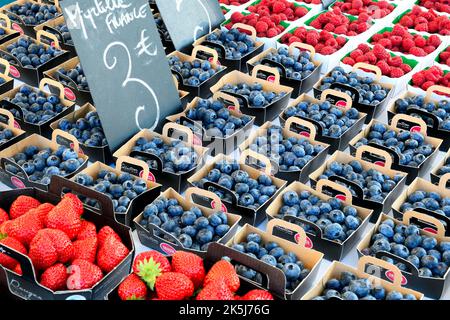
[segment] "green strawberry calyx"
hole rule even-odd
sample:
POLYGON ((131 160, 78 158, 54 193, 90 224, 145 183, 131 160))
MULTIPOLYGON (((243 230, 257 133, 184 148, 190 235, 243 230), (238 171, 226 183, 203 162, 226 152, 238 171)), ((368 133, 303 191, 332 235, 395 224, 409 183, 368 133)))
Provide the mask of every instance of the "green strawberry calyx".
POLYGON ((147 285, 151 290, 154 290, 154 286, 157 278, 158 277, 162 274, 160 267, 160 263, 155 261, 155 260, 151 258, 149 259, 145 259, 139 262, 137 266, 138 270, 138 275, 147 285))

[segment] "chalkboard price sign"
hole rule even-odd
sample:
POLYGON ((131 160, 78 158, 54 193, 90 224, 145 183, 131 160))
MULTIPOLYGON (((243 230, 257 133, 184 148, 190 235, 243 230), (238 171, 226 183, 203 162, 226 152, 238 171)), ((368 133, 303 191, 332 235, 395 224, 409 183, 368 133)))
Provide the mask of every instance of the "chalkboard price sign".
POLYGON ((157 6, 173 42, 175 48, 181 51, 190 48, 193 42, 205 35, 211 32, 221 24, 225 19, 218 0, 156 0, 157 6))
POLYGON ((61 4, 64 15, 89 84, 95 106, 99 114, 111 150, 115 151, 138 131, 144 128, 154 130, 159 128, 166 116, 178 112, 181 107, 178 92, 174 84, 163 47, 147 0, 63 0, 61 4))

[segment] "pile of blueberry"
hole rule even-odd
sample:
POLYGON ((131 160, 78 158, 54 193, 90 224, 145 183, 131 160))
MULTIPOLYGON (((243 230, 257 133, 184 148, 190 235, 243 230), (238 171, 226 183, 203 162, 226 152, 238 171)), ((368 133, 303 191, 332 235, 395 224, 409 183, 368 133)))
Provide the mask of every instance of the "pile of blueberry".
POLYGON ((443 166, 437 170, 437 175, 440 176, 445 175, 445 174, 450 172, 450 157, 447 157, 443 166))
MULTIPOLYGON (((270 105, 280 99, 284 97, 288 93, 284 92, 278 93, 270 91, 264 91, 262 84, 256 82, 252 84, 240 83, 235 85, 231 84, 227 84, 223 86, 220 90, 222 91, 240 95, 247 101, 249 107, 264 108, 270 105)), ((240 101, 241 106, 244 104, 240 101)), ((239 97, 238 100, 242 100, 239 97)))
MULTIPOLYGON (((17 59, 24 68, 36 68, 41 65, 46 63, 55 57, 63 53, 61 50, 54 48, 50 46, 45 47, 43 44, 39 44, 33 39, 29 37, 23 36, 16 41, 8 45, 6 49, 9 53, 17 59)), ((2 54, 1 57, 9 62, 10 64, 17 65, 17 61, 6 54, 2 54)))
MULTIPOLYGON (((246 115, 236 116, 232 115, 223 101, 211 99, 200 99, 195 107, 186 111, 186 117, 194 121, 200 122, 205 130, 208 136, 225 138, 232 135, 246 126, 252 119, 250 116, 246 115)), ((193 131, 201 134, 200 129, 190 123, 185 122, 183 125, 188 127, 193 131)), ((182 122, 179 118, 177 122, 182 122)))
POLYGON ((416 300, 415 296, 411 294, 403 294, 397 291, 392 291, 388 292, 385 288, 380 285, 375 285, 373 282, 366 278, 360 278, 351 272, 345 271, 340 274, 339 279, 335 278, 330 279, 325 283, 324 290, 321 295, 312 299, 315 300, 326 300, 334 298, 340 298, 344 300, 416 300))
MULTIPOLYGON (((364 197, 376 202, 382 202, 401 180, 404 176, 397 174, 393 177, 386 175, 375 169, 364 170, 360 162, 356 160, 354 160, 347 164, 334 161, 330 163, 330 164, 323 174, 319 176, 319 179, 327 179, 332 176, 339 176, 358 185, 364 191, 364 197)), ((356 193, 351 186, 346 186, 351 190, 352 195, 356 196, 356 193)))
MULTIPOLYGON (((246 238, 246 242, 242 242, 238 244, 234 244, 232 248, 270 265, 279 269, 282 270, 286 277, 286 290, 290 292, 294 291, 302 281, 310 272, 310 270, 304 266, 303 262, 299 260, 296 254, 292 252, 287 252, 275 242, 271 242, 263 243, 260 235, 256 233, 249 233, 246 238)), ((262 274, 252 269, 242 265, 236 265, 236 272, 240 275, 256 282, 262 285, 262 274)))
MULTIPOLYGON (((62 112, 66 108, 62 105, 58 96, 41 91, 25 85, 19 88, 19 90, 12 99, 8 97, 4 99, 7 100, 21 108, 23 115, 23 121, 33 124, 42 124, 52 119, 62 112)), ((10 112, 17 118, 21 118, 19 111, 15 109, 11 109, 10 112)))
MULTIPOLYGON (((13 156, 10 160, 13 161, 22 168, 27 175, 30 181, 46 185, 50 184, 51 176, 55 175, 62 176, 67 176, 75 172, 83 165, 85 161, 83 158, 79 158, 77 153, 71 149, 64 146, 59 146, 55 152, 49 148, 40 149, 38 146, 30 145, 21 152, 13 156)), ((18 171, 15 166, 7 164, 5 169, 12 174, 21 176, 21 172, 18 171)))
MULTIPOLYGON (((68 70, 62 67, 57 70, 58 73, 64 76, 68 77, 73 81, 74 81, 78 88, 81 90, 89 91, 88 81, 87 83, 86 77, 80 63, 78 63, 74 69, 70 69, 68 70)), ((59 77, 59 82, 66 86, 71 86, 71 84, 62 77, 59 77)))
MULTIPOLYGON (((142 137, 137 140, 135 145, 132 150, 151 154, 161 158, 163 165, 162 171, 176 174, 186 172, 194 168, 198 164, 199 157, 194 148, 179 140, 174 140, 169 143, 165 143, 161 138, 157 137, 152 138, 149 140, 143 137, 142 137)), ((146 161, 150 168, 151 169, 160 169, 155 160, 149 160, 145 157, 137 156, 136 158, 140 160, 146 161)))
MULTIPOLYGON (((424 96, 416 96, 412 97, 408 97, 396 100, 395 105, 395 113, 402 114, 406 114, 409 108, 421 109, 430 113, 434 115, 438 118, 440 128, 444 130, 450 130, 450 101, 444 99, 437 102, 426 102, 424 96)), ((433 125, 433 120, 429 118, 424 118, 428 125, 433 125)), ((422 117, 416 114, 410 114, 414 116, 422 117)))
MULTIPOLYGON (((155 225, 177 238, 183 245, 186 248, 197 250, 206 251, 210 242, 218 242, 223 236, 227 234, 230 228, 227 215, 221 211, 215 212, 208 217, 196 206, 192 206, 189 210, 185 210, 176 199, 172 198, 168 199, 162 196, 151 204, 146 206, 143 213, 144 218, 139 222, 142 226, 151 230, 151 225, 155 225)), ((166 241, 174 241, 169 237, 163 236, 166 241)))
MULTIPOLYGON (((217 30, 210 34, 206 36, 206 41, 222 45, 225 49, 225 58, 232 60, 238 60, 250 53, 254 51, 256 43, 249 35, 236 29, 232 29, 230 30, 217 30)), ((221 54, 219 51, 219 55, 221 54)))
POLYGON ((14 134, 11 129, 5 128, 0 126, 0 146, 4 144, 14 137, 14 134))
POLYGON ((359 113, 357 109, 351 107, 347 112, 333 105, 328 101, 313 103, 306 101, 301 101, 295 106, 291 106, 286 109, 284 113, 284 118, 289 118, 294 116, 307 118, 318 122, 322 128, 322 135, 334 138, 339 138, 356 123, 359 118, 359 113))
MULTIPOLYGON (((131 202, 134 199, 139 195, 145 192, 148 188, 147 184, 144 180, 135 178, 128 173, 122 173, 118 175, 112 171, 104 169, 100 170, 96 179, 87 174, 79 174, 74 178, 76 182, 82 185, 93 189, 96 191, 106 195, 112 199, 115 213, 126 213, 131 202)), ((98 206, 97 200, 86 198, 83 201, 88 205, 94 207, 98 206)))
POLYGON ((433 211, 447 217, 450 217, 450 197, 442 197, 439 193, 435 192, 429 192, 422 190, 417 190, 410 194, 407 198, 406 202, 401 205, 400 210, 402 212, 406 212, 410 210, 414 210, 416 208, 421 208, 433 211))
POLYGON ((8 14, 9 18, 14 21, 17 21, 16 16, 18 16, 22 19, 25 24, 30 25, 39 25, 60 15, 55 5, 48 4, 44 4, 28 2, 25 2, 21 4, 14 4, 8 8, 9 12, 15 15, 8 14))
POLYGON ((107 141, 105 137, 103 129, 97 112, 91 111, 86 114, 85 117, 79 119, 74 123, 67 119, 63 119, 59 122, 58 127, 60 129, 67 132, 75 137, 78 141, 87 146, 92 147, 100 147, 108 145, 107 141))
MULTIPOLYGON (((358 217, 358 213, 356 208, 352 206, 345 206, 342 201, 332 197, 328 200, 323 200, 307 191, 303 191, 298 194, 293 191, 289 191, 283 194, 283 205, 280 209, 277 218, 283 219, 287 216, 292 216, 307 220, 317 225, 322 231, 324 238, 332 241, 343 242, 348 238, 360 227, 362 220, 358 217)), ((315 232, 309 225, 303 224, 302 223, 302 227, 308 232, 315 232)))
MULTIPOLYGON (((68 45, 74 45, 71 35, 66 23, 62 23, 55 26, 54 27, 62 36, 64 43, 68 45)), ((53 30, 49 29, 47 30, 50 32, 53 30)))
POLYGON ((179 57, 175 56, 171 56, 167 59, 172 70, 178 72, 182 76, 184 84, 197 87, 209 79, 213 76, 218 72, 224 68, 219 66, 215 70, 212 65, 209 61, 196 59, 192 61, 181 61, 179 57))
MULTIPOLYGON (((205 177, 199 181, 194 182, 194 186, 202 188, 206 182, 211 182, 216 183, 222 187, 234 193, 238 200, 238 204, 245 207, 256 210, 268 201, 272 197, 274 196, 278 189, 273 183, 272 179, 269 175, 261 174, 257 180, 250 177, 246 171, 242 170, 240 164, 236 161, 232 161, 222 160, 215 164, 213 169, 207 173, 205 177)), ((210 191, 214 192, 222 199, 229 202, 231 202, 230 195, 214 188, 210 187, 210 191)))
POLYGON ((425 142, 425 138, 423 134, 417 132, 413 132, 401 130, 398 132, 392 129, 387 125, 380 123, 375 123, 370 129, 368 136, 361 139, 355 144, 355 148, 371 143, 389 148, 397 153, 400 157, 399 162, 402 165, 406 165, 412 167, 417 167, 431 155, 435 149, 431 144, 425 142))
POLYGON ((154 18, 157 26, 157 28, 161 35, 163 40, 167 42, 171 42, 172 41, 170 35, 164 22, 160 15, 154 18))
MULTIPOLYGON (((362 253, 365 255, 374 255, 378 252, 383 251, 389 252, 408 261, 413 265, 419 269, 419 275, 423 277, 428 277, 443 278, 447 271, 450 264, 450 242, 439 242, 436 238, 420 234, 420 229, 415 225, 405 225, 401 223, 397 223, 390 219, 387 219, 380 224, 376 233, 372 237, 370 248, 363 249, 362 253)), ((401 262, 395 263, 390 257, 384 257, 384 260, 396 265, 401 271, 408 271, 407 266, 401 262)))
POLYGON ((271 159, 273 162, 277 163, 281 171, 299 171, 325 148, 321 145, 314 145, 306 138, 287 137, 283 136, 283 128, 276 125, 272 125, 267 129, 266 134, 259 135, 248 148, 271 159))
MULTIPOLYGON (((314 71, 316 67, 312 61, 311 57, 311 53, 308 51, 301 51, 298 56, 290 55, 288 48, 284 47, 279 48, 277 53, 270 53, 263 58, 278 63, 282 65, 286 72, 286 77, 289 78, 300 81, 307 78, 314 71)), ((269 63, 263 63, 271 67, 273 66, 269 63)), ((262 64, 263 62, 259 60, 258 64, 262 64)), ((277 67, 277 68, 281 74, 283 72, 277 67)))
MULTIPOLYGON (((383 87, 379 84, 375 83, 374 79, 370 77, 361 77, 355 72, 347 72, 341 67, 334 68, 329 76, 324 77, 319 87, 319 90, 323 91, 330 88, 331 84, 336 83, 344 84, 353 88, 359 92, 359 102, 368 105, 376 106, 385 100, 390 91, 390 89, 383 87)), ((346 91, 339 88, 333 88, 335 90, 344 92, 351 97, 355 98, 352 92, 348 90, 346 91)))

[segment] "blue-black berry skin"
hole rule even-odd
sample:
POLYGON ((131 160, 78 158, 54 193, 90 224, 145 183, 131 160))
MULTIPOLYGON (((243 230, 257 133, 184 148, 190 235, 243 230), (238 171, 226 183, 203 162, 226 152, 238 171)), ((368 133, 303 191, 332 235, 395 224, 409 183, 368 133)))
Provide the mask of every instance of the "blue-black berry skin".
POLYGON ((27 2, 21 3, 15 3, 8 7, 7 12, 9 18, 13 21, 18 22, 17 16, 22 20, 25 25, 35 26, 43 23, 49 20, 53 19, 61 14, 57 7, 52 4, 46 4, 27 2), (8 12, 11 13, 13 14, 8 14, 8 12))
POLYGON ((223 46, 225 49, 225 57, 222 57, 219 51, 219 56, 228 60, 239 60, 253 52, 257 49, 257 45, 255 41, 249 36, 245 33, 241 32, 237 29, 232 29, 230 30, 216 30, 210 34, 205 37, 206 43, 201 44, 208 46, 207 42, 211 42, 223 46))

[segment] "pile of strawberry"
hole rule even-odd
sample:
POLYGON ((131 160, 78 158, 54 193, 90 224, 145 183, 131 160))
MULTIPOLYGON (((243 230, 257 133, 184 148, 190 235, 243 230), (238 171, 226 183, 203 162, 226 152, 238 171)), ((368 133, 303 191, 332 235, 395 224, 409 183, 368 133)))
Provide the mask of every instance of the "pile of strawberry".
POLYGON ((371 43, 374 44, 378 44, 389 50, 413 55, 419 57, 423 57, 435 51, 441 45, 441 39, 436 35, 432 35, 426 38, 421 35, 414 35, 409 32, 407 28, 396 24, 391 32, 387 31, 375 34, 372 38, 371 43))
POLYGON ((441 52, 439 56, 439 63, 446 64, 444 65, 450 66, 450 46, 448 47, 447 47, 445 51, 441 52))
POLYGON ((336 52, 340 49, 346 44, 347 40, 345 37, 341 36, 334 37, 333 34, 325 30, 319 31, 311 29, 307 29, 303 27, 298 27, 292 34, 288 33, 284 34, 281 38, 281 43, 289 45, 295 42, 299 42, 308 44, 314 47, 317 53, 324 55, 330 55, 336 52))
POLYGON ((299 6, 295 6, 293 2, 290 2, 286 0, 263 0, 256 5, 247 7, 247 10, 260 16, 270 18, 274 16, 281 21, 294 21, 306 15, 308 11, 305 7, 299 6))
POLYGON ((440 85, 446 87, 450 87, 450 73, 444 74, 444 71, 438 66, 433 66, 429 68, 421 71, 413 75, 411 81, 414 87, 418 87, 426 91, 430 87, 434 85, 440 85))
POLYGON ((383 75, 392 78, 399 78, 410 72, 413 69, 408 64, 404 63, 401 57, 392 57, 386 49, 382 46, 378 44, 373 47, 373 50, 368 44, 359 44, 357 49, 352 51, 349 56, 344 58, 342 61, 345 64, 353 66, 355 63, 362 62, 367 63, 371 65, 375 65, 379 67, 383 75))
MULTIPOLYGON (((41 203, 37 200, 28 196, 20 196, 14 201, 9 209, 9 214, 0 208, 0 243, 29 257, 35 269, 40 275, 40 284, 54 291, 90 289, 117 266, 130 253, 128 249, 114 230, 107 226, 100 229, 98 233, 94 224, 82 219, 83 211, 83 204, 74 194, 66 194, 56 206, 48 203, 41 203)), ((4 254, 0 254, 0 265, 21 275, 22 273, 20 265, 17 261, 4 254)))
POLYGON ((275 37, 280 34, 285 30, 284 26, 280 24, 281 20, 279 16, 260 16, 256 14, 252 13, 246 16, 238 12, 234 12, 231 17, 231 22, 225 25, 226 28, 230 30, 235 23, 242 23, 251 26, 255 28, 257 32, 257 36, 263 38, 271 38, 275 37))
POLYGON ((347 16, 343 14, 339 8, 334 8, 333 11, 325 12, 321 14, 314 20, 309 25, 317 29, 321 29, 339 34, 350 36, 355 36, 362 33, 366 31, 370 28, 369 20, 369 16, 363 13, 359 16, 357 20, 351 21, 347 16))
POLYGON ((190 252, 178 251, 173 254, 171 264, 167 258, 157 251, 149 251, 137 255, 133 264, 133 273, 122 282, 118 288, 118 295, 121 300, 143 300, 147 299, 160 300, 184 300, 188 299, 205 300, 273 300, 273 296, 265 290, 252 290, 241 297, 236 294, 240 286, 240 280, 232 264, 226 260, 217 261, 207 273, 202 258, 190 252))
POLYGON ((433 9, 437 11, 443 12, 450 13, 450 2, 447 0, 420 0, 419 4, 424 7, 428 9, 433 9))
POLYGON ((379 19, 384 17, 391 13, 395 8, 393 5, 386 1, 359 0, 340 0, 335 3, 334 7, 340 8, 343 12, 351 15, 358 16, 362 14, 370 15, 369 16, 374 19, 379 19))
POLYGON ((251 0, 220 0, 218 1, 222 4, 233 6, 240 6, 250 1, 251 0))
POLYGON ((418 31, 432 33, 438 33, 442 35, 450 35, 450 18, 444 15, 438 15, 433 9, 427 10, 423 10, 418 6, 414 6, 412 10, 401 18, 399 22, 402 25, 410 29, 414 29, 418 31))

